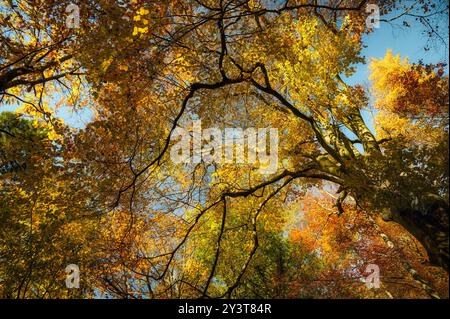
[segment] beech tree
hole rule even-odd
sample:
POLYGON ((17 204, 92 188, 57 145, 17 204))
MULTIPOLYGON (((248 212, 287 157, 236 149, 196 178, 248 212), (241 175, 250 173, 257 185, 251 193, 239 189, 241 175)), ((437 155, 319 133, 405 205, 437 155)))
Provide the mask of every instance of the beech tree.
MULTIPOLYGON (((402 21, 405 17, 415 18, 433 38, 440 36, 429 16, 435 17, 448 13, 448 4, 440 1, 402 1, 330 0, 266 1, 262 0, 128 1, 86 0, 79 3, 80 23, 76 28, 68 27, 66 9, 70 1, 29 1, 2 1, 0 25, 2 29, 0 91, 2 102, 22 105, 19 111, 33 118, 50 132, 48 139, 58 140, 64 150, 62 170, 76 170, 79 175, 70 179, 81 190, 58 199, 62 212, 74 207, 92 217, 87 228, 98 230, 84 256, 90 285, 107 295, 129 298, 228 297, 290 295, 287 286, 275 285, 265 293, 257 292, 262 282, 257 268, 267 263, 275 266, 263 276, 292 276, 291 272, 277 271, 286 264, 274 262, 285 253, 291 269, 303 260, 319 263, 312 251, 295 249, 283 235, 300 209, 298 204, 308 191, 333 187, 337 191, 334 206, 337 215, 356 217, 348 220, 382 220, 399 225, 422 245, 431 264, 448 271, 448 77, 442 64, 413 63, 388 51, 383 59, 367 61, 362 55, 365 36, 372 31, 367 4, 377 4, 384 22, 402 21), (192 131, 191 122, 200 118, 204 127, 277 128, 279 133, 278 164, 275 174, 265 175, 258 170, 264 163, 211 163, 203 161, 182 165, 172 162, 169 149, 176 143, 176 128, 183 127, 192 131), (55 112, 60 104, 94 111, 94 118, 82 129, 74 130, 65 126, 55 112), (347 84, 359 63, 369 63, 371 88, 347 84), (364 112, 368 110, 376 112, 373 131, 364 112), (72 195, 79 199, 77 207, 70 204, 72 195)), ((300 274, 312 279, 314 267, 300 274)))

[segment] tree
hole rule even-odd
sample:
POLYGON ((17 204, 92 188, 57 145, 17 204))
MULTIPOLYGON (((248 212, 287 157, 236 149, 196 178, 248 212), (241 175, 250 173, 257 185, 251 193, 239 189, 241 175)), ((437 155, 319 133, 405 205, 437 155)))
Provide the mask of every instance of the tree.
POLYGON ((301 227, 296 227, 291 230, 289 238, 292 245, 300 247, 305 251, 318 259, 310 273, 310 277, 300 276, 292 281, 291 292, 307 292, 319 298, 447 298, 448 294, 446 274, 443 270, 424 262, 426 254, 418 242, 399 225, 384 222, 381 218, 374 219, 350 202, 345 205, 345 214, 340 216, 337 210, 333 205, 335 195, 327 190, 317 194, 312 192, 306 195, 302 201, 303 217, 298 217, 301 227), (373 271, 374 267, 378 267, 380 279, 380 289, 371 288, 366 285, 366 279, 373 271))
MULTIPOLYGON (((0 144, 1 158, 0 189, 0 219, 2 227, 0 233, 0 297, 5 298, 61 298, 86 296, 92 293, 87 270, 81 281, 82 289, 77 291, 67 289, 64 284, 66 266, 72 263, 79 265, 88 270, 96 255, 89 243, 97 242, 95 230, 98 220, 95 210, 91 209, 87 201, 89 190, 83 187, 82 175, 75 165, 71 165, 62 139, 49 139, 53 132, 43 123, 29 120, 11 112, 2 112, 0 116, 0 144)), ((69 137, 63 127, 61 133, 69 137)))
MULTIPOLYGON (((419 240, 427 252, 430 262, 448 270, 448 171, 445 167, 448 160, 448 77, 435 65, 410 64, 388 53, 384 60, 371 62, 377 120, 374 133, 363 116, 363 110, 370 108, 369 97, 361 85, 347 85, 345 79, 354 73, 356 64, 365 62, 361 54, 364 36, 372 30, 366 23, 365 0, 329 1, 167 1, 99 1, 82 1, 79 29, 70 31, 67 46, 57 31, 49 36, 57 51, 46 49, 42 57, 32 54, 33 72, 11 78, 3 74, 3 95, 21 86, 44 89, 43 84, 65 78, 71 95, 80 82, 87 85, 79 88, 95 108, 96 118, 73 138, 66 166, 73 160, 85 175, 88 201, 96 204, 95 211, 101 211, 99 240, 92 244, 104 253, 92 267, 105 294, 124 297, 175 297, 179 296, 230 297, 244 293, 241 286, 257 269, 257 259, 271 261, 269 242, 284 248, 281 223, 306 190, 336 185, 338 194, 335 204, 339 213, 345 215, 348 200, 353 200, 360 207, 353 214, 375 219, 380 213, 385 220, 397 223, 419 240), (181 165, 172 162, 169 156, 177 127, 190 127, 191 120, 200 118, 204 127, 272 127, 278 129, 280 144, 276 172, 268 176, 258 170, 260 164, 200 163, 181 165), (49 62, 54 76, 32 77, 49 62), (227 268, 231 260, 237 263, 234 272, 227 268), (52 64, 53 58, 69 62, 52 64), (75 79, 81 69, 85 77, 75 79), (67 49, 71 58, 64 60, 67 49)), ((66 1, 49 1, 45 7, 32 0, 14 12, 19 15, 41 9, 47 18, 28 24, 31 29, 65 30, 66 1)), ((12 49, 7 47, 6 74, 19 67, 12 49)), ((388 14, 400 5, 401 1, 381 1, 381 13, 388 14)), ((24 39, 13 36, 9 39, 23 46, 24 39)), ((445 13, 440 5, 435 13, 445 13)), ((61 199, 64 208, 70 205, 61 199)), ((407 6, 405 15, 412 13, 407 6)))
POLYGON ((0 61, 0 102, 7 104, 20 104, 28 114, 40 115, 51 122, 55 108, 65 102, 75 106, 82 104, 79 94, 79 88, 81 84, 81 77, 80 65, 73 59, 76 48, 73 39, 73 31, 64 24, 56 24, 55 22, 62 18, 60 8, 58 12, 53 9, 60 7, 56 1, 10 1, 0 2, 0 28, 1 32, 0 61), (55 92, 59 93, 60 102, 56 103, 50 100, 55 92))

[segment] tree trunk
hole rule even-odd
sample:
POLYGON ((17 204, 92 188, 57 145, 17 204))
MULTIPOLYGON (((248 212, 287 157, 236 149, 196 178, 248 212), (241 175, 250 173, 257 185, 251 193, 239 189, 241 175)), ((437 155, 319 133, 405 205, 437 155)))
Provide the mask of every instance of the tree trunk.
MULTIPOLYGON (((389 219, 400 224, 416 238, 424 247, 427 252, 431 264, 442 267, 448 272, 449 254, 449 209, 448 204, 441 200, 436 199, 425 206, 424 210, 404 209, 390 209, 389 219)), ((382 217, 386 220, 386 215, 382 217)))

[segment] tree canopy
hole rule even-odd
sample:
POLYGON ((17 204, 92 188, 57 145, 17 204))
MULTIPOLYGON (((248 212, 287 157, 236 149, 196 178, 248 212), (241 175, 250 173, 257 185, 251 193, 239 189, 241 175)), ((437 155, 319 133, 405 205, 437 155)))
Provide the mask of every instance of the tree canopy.
MULTIPOLYGON (((403 27, 419 26, 432 43, 446 40, 440 27, 448 12, 448 1, 285 0, 177 0, 83 0, 75 4, 65 0, 0 0, 0 106, 16 107, 14 112, 0 112, 0 295, 5 298, 64 298, 101 296, 123 298, 369 298, 448 297, 448 75, 444 63, 426 64, 387 52, 384 58, 367 60, 361 53, 373 29, 367 5, 377 5, 381 23, 403 23, 403 27), (260 157, 254 162, 198 160, 183 164, 172 161, 171 150, 177 142, 177 129, 184 128, 195 139, 195 122, 201 120, 201 128, 277 128, 277 166, 268 175, 259 169, 267 164, 260 157), (81 129, 63 122, 66 111, 94 113, 81 129), (80 266, 80 289, 68 289, 64 283, 68 263, 80 266), (360 63, 368 63, 370 86, 347 83, 360 63), (381 287, 369 290, 364 283, 368 264, 380 267, 381 287), (367 110, 374 113, 373 123, 364 115, 367 110)), ((248 157, 252 151, 227 141, 223 142, 248 157)), ((259 145, 259 152, 274 146, 272 141, 259 145)))

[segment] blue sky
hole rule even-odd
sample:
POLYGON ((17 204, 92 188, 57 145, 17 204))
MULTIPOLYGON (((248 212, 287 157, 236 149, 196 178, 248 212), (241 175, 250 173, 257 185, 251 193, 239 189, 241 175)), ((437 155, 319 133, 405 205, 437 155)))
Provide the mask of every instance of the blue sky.
MULTIPOLYGON (((424 48, 427 42, 427 38, 421 32, 422 29, 417 28, 406 28, 399 26, 393 26, 387 23, 382 22, 379 28, 373 32, 365 36, 364 42, 367 46, 362 52, 368 63, 370 57, 381 58, 385 55, 387 50, 391 48, 394 54, 399 54, 403 57, 408 57, 411 62, 418 62, 421 58, 424 63, 432 63, 443 62, 448 63, 448 54, 447 49, 443 46, 432 48, 426 52, 424 48)), ((368 83, 368 71, 367 64, 359 64, 356 73, 350 79, 350 84, 363 83, 368 83)))
MULTIPOLYGON (((425 63, 436 63, 441 62, 448 63, 448 48, 444 45, 432 46, 430 50, 425 51, 425 47, 427 43, 428 39, 422 32, 424 30, 420 27, 413 27, 407 28, 397 25, 393 25, 381 22, 380 27, 364 37, 364 42, 366 46, 362 52, 366 59, 366 64, 357 64, 357 69, 354 75, 347 79, 347 84, 370 84, 369 78, 368 64, 371 58, 375 58, 379 59, 384 57, 388 49, 392 49, 394 54, 400 54, 401 58, 408 57, 409 61, 413 63, 418 62, 421 60, 425 63)), ((363 111, 363 116, 370 129, 374 132, 371 114, 367 111, 363 111)), ((448 73, 448 65, 445 72, 448 73)))

